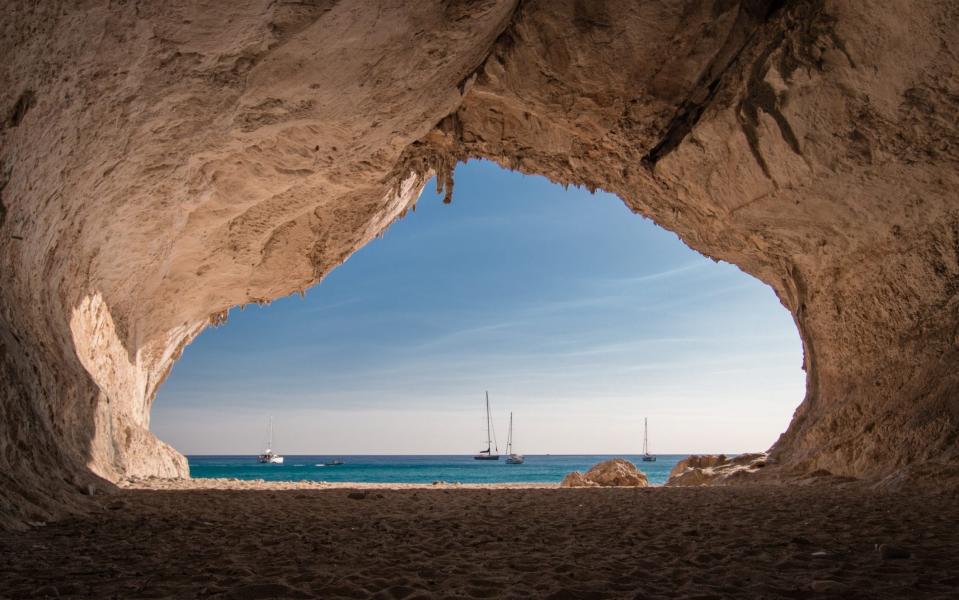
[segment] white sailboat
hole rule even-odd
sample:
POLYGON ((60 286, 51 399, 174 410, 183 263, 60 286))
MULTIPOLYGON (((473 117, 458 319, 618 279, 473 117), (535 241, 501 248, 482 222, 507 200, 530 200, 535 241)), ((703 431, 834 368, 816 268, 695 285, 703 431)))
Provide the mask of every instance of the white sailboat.
POLYGON ((655 455, 651 455, 648 451, 648 419, 644 417, 644 437, 643 454, 642 461, 647 462, 655 462, 657 457, 655 455))
POLYGON ((263 454, 258 456, 258 463, 277 464, 283 464, 284 460, 284 457, 273 452, 272 448, 273 444, 273 419, 271 415, 270 420, 268 446, 263 454))
POLYGON ((510 421, 508 437, 507 450, 508 456, 506 460, 506 464, 524 464, 525 458, 522 454, 514 453, 512 448, 513 416, 512 411, 510 414, 510 421))
POLYGON ((495 444, 495 435, 493 431, 489 404, 488 391, 486 393, 486 410, 487 432, 487 448, 474 455, 474 460, 499 460, 498 448, 495 444), (493 451, 494 446, 496 452, 494 455, 493 451))

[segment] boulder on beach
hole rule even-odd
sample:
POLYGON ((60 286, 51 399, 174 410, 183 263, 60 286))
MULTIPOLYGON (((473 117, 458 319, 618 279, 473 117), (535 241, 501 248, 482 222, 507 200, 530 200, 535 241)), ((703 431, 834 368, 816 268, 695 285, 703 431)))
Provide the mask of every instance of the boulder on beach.
POLYGON ((649 487, 648 477, 630 461, 618 458, 596 464, 584 474, 575 471, 567 475, 561 483, 561 487, 649 487))
POLYGON ((560 485, 560 487, 597 487, 597 484, 586 479, 583 474, 578 471, 573 471, 565 476, 560 485))
POLYGON ((670 477, 683 472, 690 468, 699 469, 714 468, 728 463, 729 459, 724 453, 717 455, 692 455, 679 461, 673 468, 670 473, 670 477))
POLYGON ((723 454, 715 455, 692 455, 678 462, 671 471, 666 486, 682 486, 721 485, 731 479, 744 477, 755 472, 765 466, 770 458, 764 453, 750 453, 735 456, 730 458, 723 454))

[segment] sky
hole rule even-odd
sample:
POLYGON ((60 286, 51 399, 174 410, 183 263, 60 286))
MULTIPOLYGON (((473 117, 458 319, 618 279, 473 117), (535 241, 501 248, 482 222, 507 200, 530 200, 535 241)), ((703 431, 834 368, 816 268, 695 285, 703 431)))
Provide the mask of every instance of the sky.
POLYGON ((456 168, 454 203, 444 206, 431 181, 413 211, 306 292, 263 305, 230 310, 228 324, 206 330, 187 348, 155 400, 150 429, 185 454, 255 454, 263 450, 269 417, 275 418, 275 451, 287 454, 467 454, 485 448, 484 392, 489 391, 496 434, 503 449, 510 410, 514 413, 516 451, 528 454, 641 453, 644 417, 649 419, 651 453, 755 452, 767 449, 784 429, 805 392, 801 342, 791 317, 769 287, 730 264, 712 261, 685 246, 676 235, 629 211, 615 195, 559 186, 544 179, 508 171, 490 162, 472 161, 456 168))

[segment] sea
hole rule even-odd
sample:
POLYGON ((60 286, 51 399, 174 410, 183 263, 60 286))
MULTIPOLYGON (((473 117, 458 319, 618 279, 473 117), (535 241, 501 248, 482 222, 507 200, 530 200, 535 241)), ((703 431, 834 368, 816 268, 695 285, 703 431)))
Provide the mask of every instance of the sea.
POLYGON ((198 455, 188 456, 191 476, 195 478, 233 478, 245 480, 386 483, 431 483, 436 482, 481 484, 504 483, 558 483, 571 471, 584 472, 597 463, 613 458, 624 458, 631 461, 646 474, 651 485, 664 484, 673 466, 688 454, 675 455, 657 455, 656 462, 642 462, 642 455, 526 455, 525 463, 517 465, 507 464, 503 455, 499 461, 475 460, 469 455, 286 455, 283 465, 258 463, 255 456, 224 456, 198 455), (343 461, 342 465, 329 465, 332 460, 343 461))

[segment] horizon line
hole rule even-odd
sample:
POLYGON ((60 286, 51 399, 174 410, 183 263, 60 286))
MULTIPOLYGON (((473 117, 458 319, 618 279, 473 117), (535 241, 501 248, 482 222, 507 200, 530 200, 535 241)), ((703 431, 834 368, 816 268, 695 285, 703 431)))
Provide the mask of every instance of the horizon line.
MULTIPOLYGON (((322 456, 326 455, 337 456, 364 456, 371 457, 394 456, 474 456, 476 453, 398 453, 349 453, 319 452, 317 453, 286 453, 282 456, 322 456)), ((608 452, 574 453, 567 452, 555 453, 521 453, 525 456, 607 456, 613 455, 642 456, 644 452, 638 451, 636 452, 608 452)), ((675 452, 649 453, 654 456, 681 456, 704 455, 734 455, 767 451, 740 452, 675 452)), ((260 453, 180 453, 185 456, 204 457, 214 456, 231 457, 241 457, 258 456, 260 453)), ((500 453, 501 457, 508 454, 505 451, 500 453)))

